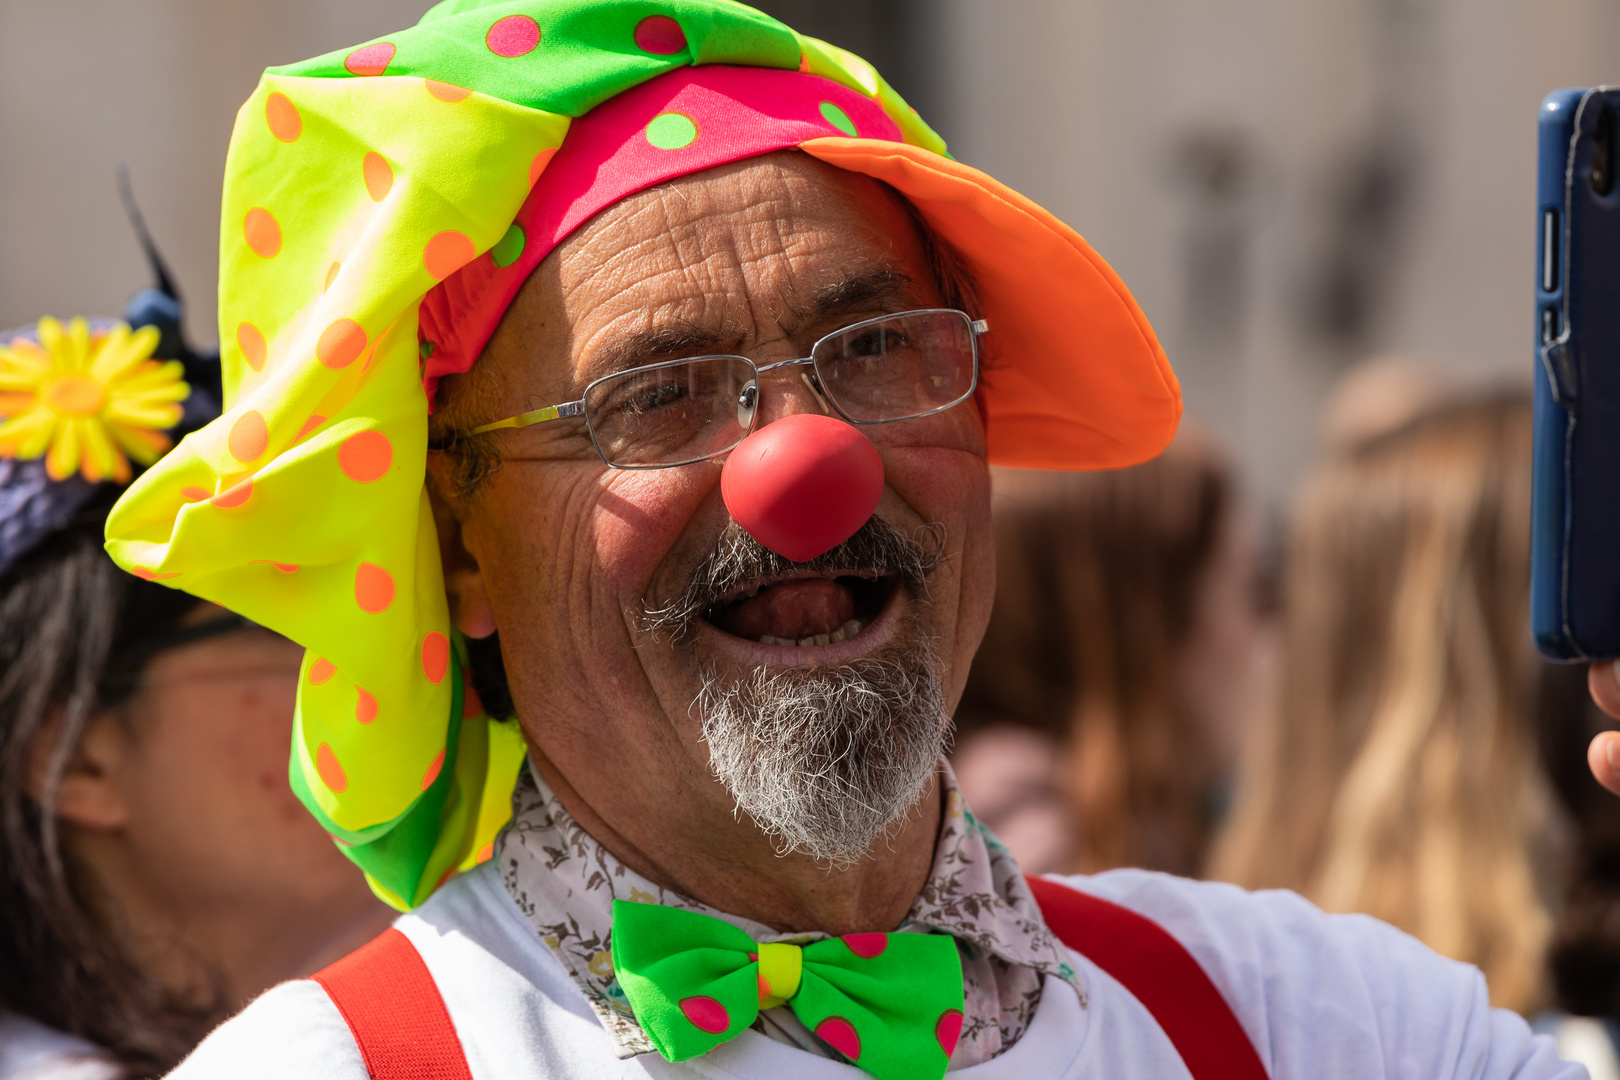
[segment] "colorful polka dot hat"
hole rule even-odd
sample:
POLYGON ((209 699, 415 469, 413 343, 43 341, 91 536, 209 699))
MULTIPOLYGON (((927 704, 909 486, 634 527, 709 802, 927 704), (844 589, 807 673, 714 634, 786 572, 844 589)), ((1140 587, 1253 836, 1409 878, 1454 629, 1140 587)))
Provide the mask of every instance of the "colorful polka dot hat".
POLYGON ((970 266, 995 339, 978 394, 993 463, 1070 469, 1119 467, 1151 457, 1170 441, 1180 415, 1180 390, 1148 323, 1115 273, 1076 233, 1022 196, 945 154, 944 144, 864 61, 731 0, 447 0, 407 31, 267 73, 239 114, 227 161, 222 227, 220 312, 227 411, 136 481, 108 519, 108 550, 122 567, 224 605, 307 646, 289 771, 293 788, 387 900, 403 909, 419 903, 447 878, 489 856, 525 747, 515 724, 486 716, 463 688, 463 650, 451 633, 435 532, 424 486, 428 412, 437 379, 470 368, 532 267, 592 214, 644 187, 712 166, 790 147, 893 185, 970 266))

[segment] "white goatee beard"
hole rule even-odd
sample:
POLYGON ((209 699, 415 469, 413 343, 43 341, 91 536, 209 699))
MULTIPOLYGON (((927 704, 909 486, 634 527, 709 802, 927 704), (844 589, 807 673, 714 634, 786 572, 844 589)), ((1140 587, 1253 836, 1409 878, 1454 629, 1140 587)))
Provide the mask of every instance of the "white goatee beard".
POLYGON ((828 669, 759 669, 729 682, 708 671, 695 704, 714 772, 744 813, 778 843, 779 854, 800 853, 841 868, 859 860, 904 819, 925 790, 945 745, 950 725, 936 659, 926 644, 894 658, 870 658, 828 669))

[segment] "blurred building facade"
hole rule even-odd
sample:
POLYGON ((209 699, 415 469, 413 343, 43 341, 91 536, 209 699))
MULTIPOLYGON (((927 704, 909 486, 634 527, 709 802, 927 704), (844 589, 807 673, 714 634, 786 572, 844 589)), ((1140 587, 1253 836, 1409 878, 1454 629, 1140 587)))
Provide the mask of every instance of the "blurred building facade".
MULTIPOLYGON (((1283 499, 1310 455, 1322 395, 1350 362, 1395 350, 1447 365, 1528 378, 1534 227, 1534 128, 1539 100, 1555 87, 1620 80, 1620 4, 1606 0, 764 0, 767 11, 871 58, 950 141, 954 153, 1024 191, 1076 226, 1120 272, 1153 320, 1184 383, 1189 407, 1230 436, 1266 499, 1283 499)), ((17 325, 42 313, 115 312, 146 273, 118 205, 113 168, 126 160, 148 220, 189 295, 193 335, 212 340, 220 180, 233 117, 263 68, 346 46, 415 21, 425 0, 0 0, 0 325, 17 325)))
POLYGON ((1314 448, 1319 408, 1327 389, 1350 363, 1388 351, 1488 377, 1529 378, 1533 334, 1534 136, 1539 101, 1555 87, 1620 81, 1620 4, 1605 0, 941 0, 918 32, 935 35, 941 123, 957 157, 986 168, 1073 223, 1118 270, 1153 321, 1183 382, 1188 406, 1234 440, 1260 493, 1274 505, 1290 492, 1314 448))

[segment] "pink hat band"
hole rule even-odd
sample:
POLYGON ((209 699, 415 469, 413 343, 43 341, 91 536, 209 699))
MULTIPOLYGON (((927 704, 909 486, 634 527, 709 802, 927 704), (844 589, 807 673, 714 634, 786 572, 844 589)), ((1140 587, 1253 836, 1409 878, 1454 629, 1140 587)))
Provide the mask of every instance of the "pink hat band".
POLYGON ((535 160, 535 183, 509 231, 492 247, 430 290, 421 304, 419 325, 424 385, 431 409, 439 377, 469 371, 525 281, 544 257, 593 215, 634 193, 681 176, 832 136, 903 142, 900 130, 873 99, 831 80, 801 72, 766 68, 711 65, 676 69, 614 97, 573 122, 562 144, 548 162, 545 153, 535 160))

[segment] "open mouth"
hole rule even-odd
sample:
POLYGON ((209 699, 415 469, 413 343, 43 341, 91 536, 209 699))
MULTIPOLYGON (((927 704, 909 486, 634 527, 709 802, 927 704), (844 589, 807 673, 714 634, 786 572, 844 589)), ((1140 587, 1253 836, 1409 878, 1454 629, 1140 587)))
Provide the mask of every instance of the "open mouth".
POLYGON ((707 621, 728 634, 764 644, 805 647, 833 644, 853 638, 876 619, 893 596, 899 584, 898 575, 876 576, 833 573, 756 581, 721 598, 704 613, 707 621))

